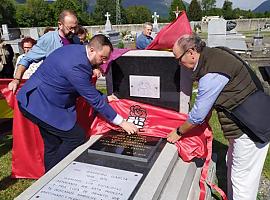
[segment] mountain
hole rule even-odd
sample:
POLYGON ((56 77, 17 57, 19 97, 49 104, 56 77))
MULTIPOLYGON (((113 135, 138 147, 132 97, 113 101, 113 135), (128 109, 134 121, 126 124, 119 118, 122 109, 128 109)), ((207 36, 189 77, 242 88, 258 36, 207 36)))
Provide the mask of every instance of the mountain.
MULTIPOLYGON (((130 6, 145 6, 150 9, 152 13, 155 12, 162 17, 168 17, 168 13, 172 0, 122 0, 122 5, 125 9, 126 8, 130 6)), ((89 0, 89 10, 91 13, 94 9, 94 5, 95 7, 96 0, 89 0)), ((188 3, 184 2, 185 6, 189 5, 188 3)))
POLYGON ((260 12, 263 12, 268 11, 269 13, 270 9, 270 0, 266 0, 268 1, 265 1, 259 5, 256 9, 253 10, 253 12, 258 12, 256 13, 260 12))
MULTIPOLYGON (((126 8, 130 6, 145 6, 150 9, 152 13, 155 12, 162 17, 168 17, 168 13, 172 0, 122 0, 122 5, 125 9, 126 8)), ((88 7, 88 11, 91 12, 93 11, 96 3, 96 0, 88 0, 89 5, 88 7)), ((25 3, 26 0, 15 0, 19 3, 25 3)), ((190 5, 184 1, 183 1, 186 6, 190 5)), ((51 0, 46 0, 49 1, 53 1, 51 0)))

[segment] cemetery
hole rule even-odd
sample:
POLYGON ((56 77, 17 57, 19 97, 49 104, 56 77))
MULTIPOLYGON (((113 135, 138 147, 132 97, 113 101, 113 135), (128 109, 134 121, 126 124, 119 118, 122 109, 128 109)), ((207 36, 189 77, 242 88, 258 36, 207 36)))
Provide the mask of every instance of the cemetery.
MULTIPOLYGON (((169 199, 176 200, 192 200, 201 198, 202 188, 205 188, 205 200, 213 199, 213 193, 206 183, 214 183, 218 181, 222 188, 226 187, 224 177, 220 178, 222 172, 219 165, 223 164, 224 169, 224 161, 220 161, 217 152, 207 151, 207 156, 199 157, 186 161, 182 158, 177 146, 166 141, 166 138, 150 135, 129 135, 118 130, 110 130, 105 133, 92 135, 88 141, 74 150, 53 168, 22 191, 15 198, 16 200, 35 199, 45 200, 52 199, 71 199, 82 200, 86 199, 105 200, 132 200, 165 200, 169 199), (207 176, 202 179, 203 173, 207 176)), ((102 90, 109 94, 115 94, 118 98, 135 102, 134 106, 139 106, 142 112, 148 113, 148 110, 140 107, 146 104, 173 112, 181 113, 185 116, 189 112, 196 90, 196 86, 192 85, 191 72, 179 64, 171 51, 159 50, 134 50, 137 34, 141 34, 142 24, 112 25, 110 19, 111 13, 107 11, 105 25, 95 26, 85 26, 91 35, 105 34, 116 49, 120 42, 124 42, 124 47, 129 48, 111 62, 106 72, 106 76, 100 77, 97 81, 97 88, 102 90), (122 32, 130 33, 123 36, 122 32)), ((220 17, 205 18, 200 22, 191 22, 191 27, 198 26, 200 30, 199 34, 209 47, 225 46, 230 48, 252 66, 263 84, 265 91, 270 93, 270 44, 269 19, 252 20, 226 20, 220 17), (249 35, 244 33, 251 30, 253 31, 249 35)), ((19 46, 22 37, 28 35, 35 39, 40 37, 44 27, 21 28, 9 28, 6 24, 2 24, 1 36, 11 46, 16 54, 23 53, 19 46)), ((153 24, 153 34, 154 38, 168 24, 158 22, 159 14, 155 11, 152 16, 153 24)), ((140 116, 130 116, 126 118, 143 130, 147 114, 140 116)), ((33 160, 23 163, 25 167, 29 166, 29 173, 36 167, 30 168, 31 163, 41 164, 36 160, 35 154, 40 152, 35 152, 27 152, 28 156, 33 155, 33 160)), ((213 143, 213 148, 227 147, 216 139, 213 143)), ((226 155, 223 150, 217 150, 221 155, 224 160, 226 155)), ((221 132, 220 127, 213 127, 214 131, 221 132)), ((178 8, 174 12, 177 18, 180 13, 178 8)), ((22 131, 21 136, 26 139, 26 132, 22 131)), ((30 178, 22 172, 19 176, 30 178)), ((211 124, 216 118, 216 112, 213 118, 211 124)), ((266 187, 270 186, 269 179, 266 185, 266 187)), ((26 146, 34 143, 29 141, 26 146)), ((20 131, 12 130, 16 133, 20 131)))

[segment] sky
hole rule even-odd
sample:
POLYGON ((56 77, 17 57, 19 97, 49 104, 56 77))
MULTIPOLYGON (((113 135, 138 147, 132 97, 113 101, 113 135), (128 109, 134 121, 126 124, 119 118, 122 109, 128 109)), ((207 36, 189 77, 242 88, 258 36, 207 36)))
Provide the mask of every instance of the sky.
MULTIPOLYGON (((239 8, 245 10, 250 10, 248 9, 252 10, 256 8, 258 6, 263 2, 267 0, 230 0, 233 4, 232 3, 234 9, 235 8, 239 8)), ((224 0, 216 0, 216 7, 222 7, 224 2, 224 0)), ((189 3, 192 1, 190 0, 184 0, 189 3)))

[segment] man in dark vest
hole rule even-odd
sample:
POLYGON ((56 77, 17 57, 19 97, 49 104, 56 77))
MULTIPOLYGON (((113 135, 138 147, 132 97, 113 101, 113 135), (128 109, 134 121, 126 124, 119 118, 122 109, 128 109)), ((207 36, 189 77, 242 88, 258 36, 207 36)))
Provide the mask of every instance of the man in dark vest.
POLYGON ((180 64, 193 71, 193 77, 194 81, 198 81, 198 93, 193 107, 189 113, 188 118, 184 124, 175 131, 169 134, 167 138, 168 142, 174 143, 186 134, 188 131, 204 122, 211 113, 212 108, 216 109, 224 135, 229 141, 229 146, 227 154, 227 191, 228 199, 232 200, 255 200, 257 195, 260 178, 264 162, 268 151, 269 143, 270 117, 264 115, 270 104, 270 97, 265 94, 260 90, 255 78, 246 63, 230 49, 222 47, 218 48, 212 48, 206 47, 204 43, 196 34, 185 35, 178 39, 174 45, 173 52, 180 64))

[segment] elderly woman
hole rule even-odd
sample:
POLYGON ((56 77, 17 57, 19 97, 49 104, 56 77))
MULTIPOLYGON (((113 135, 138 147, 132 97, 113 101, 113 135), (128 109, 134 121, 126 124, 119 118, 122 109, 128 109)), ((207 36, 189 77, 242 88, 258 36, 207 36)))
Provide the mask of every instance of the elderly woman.
MULTIPOLYGON (((29 52, 36 43, 36 40, 30 37, 26 37, 22 39, 21 44, 21 48, 22 48, 24 53, 18 57, 16 63, 14 73, 14 78, 16 73, 18 62, 22 59, 25 54, 29 52)), ((29 79, 32 74, 34 73, 41 63, 43 61, 36 63, 32 63, 26 71, 23 76, 22 79, 29 79)))

